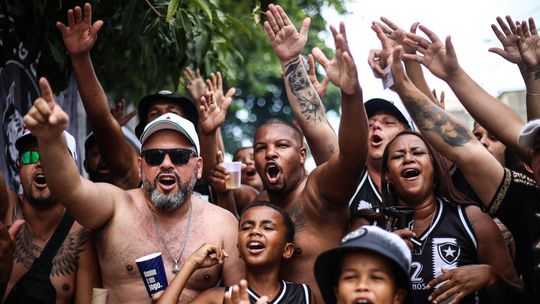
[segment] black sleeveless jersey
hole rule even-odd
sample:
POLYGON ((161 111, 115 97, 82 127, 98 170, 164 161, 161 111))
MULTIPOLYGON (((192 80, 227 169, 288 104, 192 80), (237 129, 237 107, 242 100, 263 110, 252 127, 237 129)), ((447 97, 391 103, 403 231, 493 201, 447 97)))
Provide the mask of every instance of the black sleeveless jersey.
MULTIPOLYGON (((450 269, 472 264, 478 264, 477 249, 477 243, 474 231, 468 219, 463 207, 438 198, 437 201, 437 208, 430 227, 419 236, 411 239, 414 247, 410 274, 411 278, 413 296, 416 304, 431 303, 427 299, 434 289, 427 289, 426 286, 430 281, 442 274, 441 268, 450 269)), ((460 303, 479 303, 478 296, 475 294, 464 298, 460 303)))
POLYGON ((382 197, 377 188, 375 183, 370 178, 366 167, 363 172, 359 183, 355 192, 349 202, 350 210, 351 214, 358 210, 365 209, 369 209, 373 207, 382 207, 382 197))
MULTIPOLYGON (((306 284, 298 284, 294 283, 286 282, 282 280, 281 288, 275 298, 266 303, 277 304, 311 304, 311 292, 309 286, 306 284)), ((258 301, 261 296, 254 291, 248 287, 248 291, 250 303, 254 304, 258 301)), ((226 293, 230 293, 232 289, 230 286, 226 288, 226 293)))

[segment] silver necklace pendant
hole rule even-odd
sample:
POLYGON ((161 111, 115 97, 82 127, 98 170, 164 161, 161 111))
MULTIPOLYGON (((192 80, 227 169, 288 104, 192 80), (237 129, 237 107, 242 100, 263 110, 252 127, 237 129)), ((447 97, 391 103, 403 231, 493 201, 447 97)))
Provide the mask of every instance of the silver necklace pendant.
POLYGON ((172 273, 176 274, 180 272, 180 268, 178 264, 176 263, 175 262, 173 269, 172 268, 172 273))

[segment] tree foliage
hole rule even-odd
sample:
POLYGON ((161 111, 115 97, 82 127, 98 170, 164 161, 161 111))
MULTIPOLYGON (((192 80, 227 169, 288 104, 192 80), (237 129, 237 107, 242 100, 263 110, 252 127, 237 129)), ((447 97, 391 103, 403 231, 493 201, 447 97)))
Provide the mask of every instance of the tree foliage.
MULTIPOLYGON (((238 0, 95 0, 90 2, 93 7, 94 20, 101 19, 104 23, 97 42, 92 51, 92 56, 98 77, 110 97, 115 100, 122 98, 135 103, 144 95, 163 89, 168 89, 185 93, 181 76, 185 66, 199 67, 204 74, 219 70, 226 76, 227 85, 237 87, 237 93, 224 129, 228 151, 237 148, 245 138, 252 136, 256 123, 276 116, 292 120, 292 114, 286 99, 279 62, 274 56, 262 25, 265 19, 264 12, 272 1, 238 0)), ((57 92, 66 87, 70 67, 69 58, 63 45, 61 36, 55 27, 56 21, 66 22, 66 11, 76 5, 82 6, 85 1, 51 1, 7 0, 0 4, 0 12, 10 17, 13 22, 9 24, 0 24, 0 36, 4 50, 10 50, 22 44, 29 52, 28 61, 38 59, 37 76, 47 76, 57 92)), ((278 2, 298 27, 306 16, 313 18, 305 55, 316 45, 331 55, 331 48, 325 47, 320 34, 328 28, 320 13, 324 6, 332 7, 340 13, 345 13, 344 5, 347 0, 300 0, 278 2)), ((331 87, 324 100, 327 108, 337 110, 339 106, 339 91, 331 87)), ((4 62, 11 55, 4 52, 0 55, 4 62)))

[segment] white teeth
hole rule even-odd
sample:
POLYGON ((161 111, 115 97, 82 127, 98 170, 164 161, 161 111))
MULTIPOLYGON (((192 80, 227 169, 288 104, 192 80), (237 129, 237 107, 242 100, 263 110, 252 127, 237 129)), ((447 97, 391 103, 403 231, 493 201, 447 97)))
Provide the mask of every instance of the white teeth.
POLYGON ((252 241, 254 242, 250 242, 249 245, 250 246, 256 246, 263 245, 259 242, 258 242, 252 241))

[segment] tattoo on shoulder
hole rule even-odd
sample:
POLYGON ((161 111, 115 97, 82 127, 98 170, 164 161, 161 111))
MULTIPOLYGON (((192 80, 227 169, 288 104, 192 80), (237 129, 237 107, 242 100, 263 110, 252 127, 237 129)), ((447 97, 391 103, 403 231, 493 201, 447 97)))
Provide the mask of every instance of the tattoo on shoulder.
POLYGON ((418 127, 423 130, 438 133, 448 145, 456 147, 462 146, 471 140, 468 130, 455 121, 446 111, 435 106, 422 104, 421 102, 412 101, 413 106, 410 110, 410 113, 418 127))
POLYGON ((308 77, 307 71, 299 58, 297 60, 288 65, 285 71, 285 77, 289 84, 293 95, 298 98, 298 100, 301 110, 302 115, 304 115, 305 119, 312 122, 317 123, 322 121, 322 112, 324 109, 320 100, 314 88, 310 85, 310 81, 308 77))
MULTIPOLYGON (((66 276, 70 275, 76 271, 80 254, 84 249, 84 247, 89 238, 91 232, 87 229, 81 229, 81 230, 68 234, 62 245, 53 259, 52 264, 51 276, 66 276)), ((40 256, 44 248, 42 246, 35 244, 35 240, 37 237, 30 229, 27 225, 23 225, 21 231, 17 236, 15 240, 15 247, 14 260, 19 263, 23 264, 25 268, 29 269, 37 258, 40 256)))

